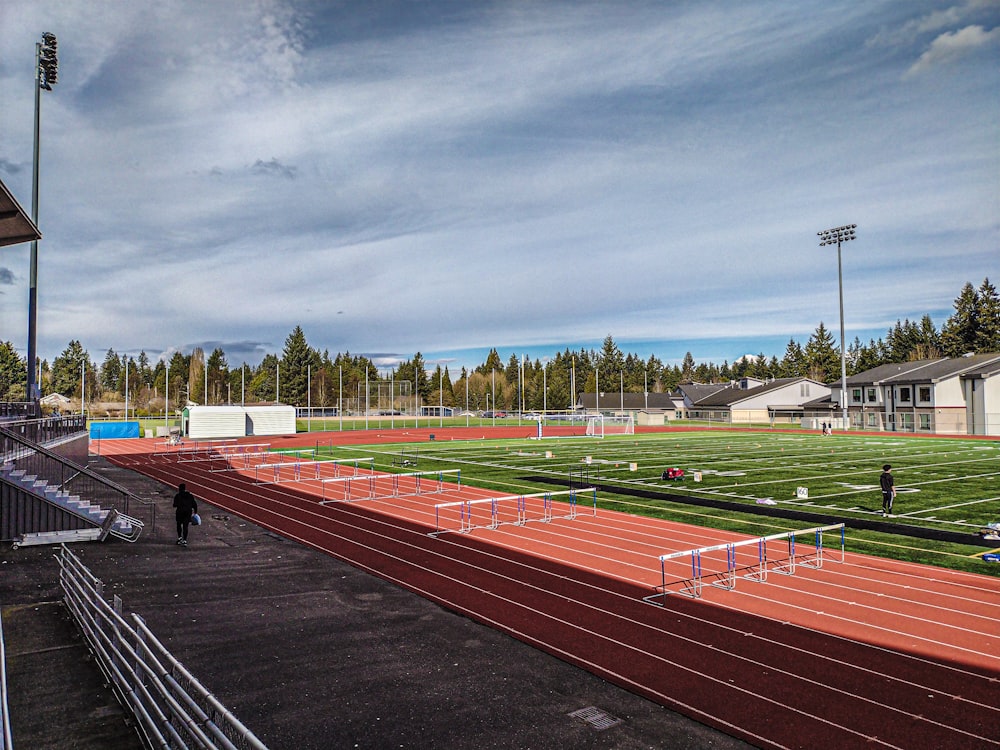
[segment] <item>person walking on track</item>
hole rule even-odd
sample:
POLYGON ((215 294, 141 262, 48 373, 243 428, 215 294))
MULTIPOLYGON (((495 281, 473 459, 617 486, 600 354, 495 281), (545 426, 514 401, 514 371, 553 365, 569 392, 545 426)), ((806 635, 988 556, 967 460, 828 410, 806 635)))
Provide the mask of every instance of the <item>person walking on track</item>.
POLYGON ((197 502, 193 494, 187 490, 185 484, 181 483, 178 487, 178 491, 173 500, 173 506, 176 510, 176 520, 178 537, 177 541, 177 545, 184 546, 188 546, 188 530, 192 517, 197 511, 197 502))

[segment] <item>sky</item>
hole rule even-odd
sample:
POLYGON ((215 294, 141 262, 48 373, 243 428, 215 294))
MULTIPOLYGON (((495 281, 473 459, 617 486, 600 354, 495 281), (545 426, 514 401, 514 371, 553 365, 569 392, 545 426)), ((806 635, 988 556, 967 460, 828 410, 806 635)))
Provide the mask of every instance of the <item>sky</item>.
MULTIPOLYGON (((697 362, 729 363, 750 352, 782 357, 790 338, 804 346, 821 321, 839 341, 838 249, 819 246, 819 230, 857 223, 857 239, 840 248, 846 340, 882 338, 897 320, 930 316, 940 328, 964 284, 1000 280, 1000 0, 822 0, 561 2, 396 0, 4 0, 0 5, 0 177, 27 212, 31 211, 36 43, 45 31, 58 36, 59 82, 41 95, 39 187, 38 355, 50 362, 77 339, 99 364, 108 349, 131 355, 223 348, 231 367, 280 352, 296 325, 320 352, 366 354, 385 367, 415 355, 457 369, 482 363, 490 350, 542 360, 566 349, 598 349, 609 334, 623 351, 678 364, 689 351, 697 362)), ((30 244, 0 248, 0 338, 26 354, 30 244)))

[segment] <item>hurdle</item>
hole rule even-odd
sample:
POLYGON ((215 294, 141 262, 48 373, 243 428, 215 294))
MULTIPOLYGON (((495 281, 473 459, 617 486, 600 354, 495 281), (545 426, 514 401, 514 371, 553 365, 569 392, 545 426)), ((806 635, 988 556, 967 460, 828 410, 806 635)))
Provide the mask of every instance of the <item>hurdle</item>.
POLYGON ((228 471, 235 468, 251 468, 251 459, 262 459, 266 463, 269 456, 274 455, 269 451, 270 443, 257 443, 255 444, 240 444, 222 447, 209 458, 210 462, 209 471, 214 472, 228 471), (221 468, 213 468, 213 464, 216 459, 221 459, 222 463, 221 468))
POLYGON ((384 473, 320 479, 323 489, 321 504, 344 501, 384 499, 442 493, 445 489, 445 475, 454 475, 455 481, 449 482, 447 486, 461 488, 461 469, 445 469, 428 471, 391 474, 384 473), (344 498, 326 498, 326 488, 330 484, 344 487, 344 498), (360 485, 366 493, 359 497, 352 497, 353 489, 360 485), (412 479, 412 492, 404 492, 408 483, 400 480, 412 479), (430 489, 425 488, 426 482, 422 482, 422 478, 430 478, 433 482, 430 489), (385 487, 387 479, 389 487, 385 487))
POLYGON ((178 456, 178 462, 206 460, 221 449, 228 447, 236 443, 236 438, 226 439, 203 441, 196 442, 192 447, 180 448, 172 452, 178 456))
POLYGON ((296 449, 276 449, 272 452, 282 455, 289 455, 294 456, 305 455, 315 459, 317 454, 317 449, 313 446, 312 448, 296 449))
POLYGON ((361 467, 361 463, 364 462, 368 464, 367 470, 371 472, 375 471, 375 457, 360 457, 356 458, 336 458, 325 462, 333 466, 334 477, 341 477, 342 470, 348 467, 352 467, 354 476, 358 474, 361 467))
POLYGON ((749 571, 743 577, 754 582, 766 582, 769 571, 780 574, 793 575, 797 566, 817 569, 822 567, 824 559, 823 532, 840 530, 840 563, 845 560, 845 523, 837 524, 775 534, 659 555, 661 581, 659 593, 644 597, 644 601, 659 606, 666 605, 655 600, 664 599, 670 592, 697 598, 702 597, 705 577, 713 577, 712 585, 731 591, 736 587, 737 571, 741 567, 749 571), (680 588, 675 592, 670 591, 667 586, 667 562, 690 556, 691 577, 673 580, 671 584, 679 584, 680 588), (721 551, 726 553, 725 571, 706 571, 702 563, 702 556, 721 551), (787 540, 788 558, 768 562, 768 542, 787 540), (756 547, 756 559, 751 564, 737 565, 737 548, 756 547), (815 535, 814 547, 806 547, 809 551, 800 555, 796 548, 796 536, 815 535))
POLYGON ((596 515, 597 491, 595 487, 561 491, 502 496, 455 501, 435 504, 435 530, 428 535, 435 536, 445 533, 468 533, 478 528, 495 529, 502 525, 514 525, 523 526, 532 521, 548 523, 555 518, 570 520, 577 518, 579 498, 587 493, 591 494, 593 506, 593 515, 596 515), (459 514, 459 529, 442 527, 441 511, 456 508, 459 514), (568 510, 565 515, 555 516, 553 512, 553 499, 557 496, 568 496, 568 510), (488 506, 489 522, 477 523, 473 511, 478 506, 488 506), (541 513, 538 518, 532 518, 528 505, 538 505, 530 500, 542 500, 541 513), (517 511, 513 514, 507 513, 511 520, 504 520, 504 506, 513 502, 517 511))
POLYGON ((302 477, 302 469, 312 467, 314 471, 314 476, 305 478, 319 480, 322 476, 321 467, 328 462, 320 461, 296 461, 292 462, 280 462, 271 464, 267 463, 261 464, 254 467, 254 483, 259 484, 273 484, 283 482, 282 469, 291 468, 294 476, 290 479, 284 479, 284 481, 300 481, 302 477), (273 479, 269 481, 261 479, 261 469, 272 472, 273 479))

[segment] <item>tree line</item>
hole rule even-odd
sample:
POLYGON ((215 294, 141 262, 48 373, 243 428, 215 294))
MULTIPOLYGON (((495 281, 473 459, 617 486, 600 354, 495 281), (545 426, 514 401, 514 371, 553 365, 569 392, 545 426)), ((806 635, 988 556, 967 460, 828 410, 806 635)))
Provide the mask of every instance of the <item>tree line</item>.
MULTIPOLYGON (((161 409, 165 395, 171 405, 280 402, 298 406, 339 407, 347 400, 363 401, 366 390, 373 405, 373 384, 390 380, 396 384, 384 407, 407 406, 419 397, 419 403, 474 409, 567 409, 583 391, 669 392, 683 382, 719 383, 750 377, 763 380, 803 376, 822 382, 836 382, 840 374, 840 348, 822 321, 804 345, 790 338, 782 357, 760 354, 731 363, 696 363, 689 351, 680 365, 666 365, 657 357, 623 353, 609 334, 599 349, 564 350, 545 360, 525 360, 512 353, 505 363, 494 347, 483 363, 468 371, 464 366, 454 380, 448 367, 437 364, 430 373, 420 352, 386 371, 362 354, 320 352, 309 345, 299 325, 287 336, 281 355, 267 354, 258 366, 230 366, 221 347, 206 355, 200 347, 151 362, 144 351, 135 357, 108 350, 99 366, 76 339, 51 363, 38 361, 42 394, 57 393, 89 402, 123 400, 127 391, 131 406, 139 411, 161 409)), ((849 375, 884 364, 978 352, 1000 352, 1000 296, 987 277, 977 289, 967 282, 954 302, 954 312, 938 330, 928 314, 919 321, 897 321, 884 338, 863 343, 856 337, 845 354, 849 375)), ((7 401, 23 400, 26 386, 26 364, 10 342, 0 342, 0 397, 7 401)))

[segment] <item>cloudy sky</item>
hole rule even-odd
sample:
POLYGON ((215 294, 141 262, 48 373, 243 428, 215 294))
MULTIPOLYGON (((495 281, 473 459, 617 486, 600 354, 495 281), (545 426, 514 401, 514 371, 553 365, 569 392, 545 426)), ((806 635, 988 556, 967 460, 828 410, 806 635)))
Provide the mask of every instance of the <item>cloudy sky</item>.
MULTIPOLYGON (((38 351, 50 361, 75 338, 100 362, 108 349, 136 354, 221 346, 233 366, 279 352, 296 324, 318 350, 369 354, 385 364, 420 351, 429 362, 478 365, 489 349, 537 357, 599 344, 609 333, 624 351, 678 362, 690 350, 697 361, 731 362, 744 353, 782 354, 790 337, 804 344, 821 320, 839 337, 837 249, 818 247, 818 230, 856 222, 859 239, 842 246, 847 339, 881 337, 896 320, 931 315, 940 327, 965 282, 1000 281, 1000 0, 826 0, 557 2, 454 0, 4 0, 0 5, 0 178, 30 212, 35 43, 46 30, 59 37, 59 83, 42 95, 38 351)), ((0 249, 0 337, 26 352, 29 244, 0 249)))

